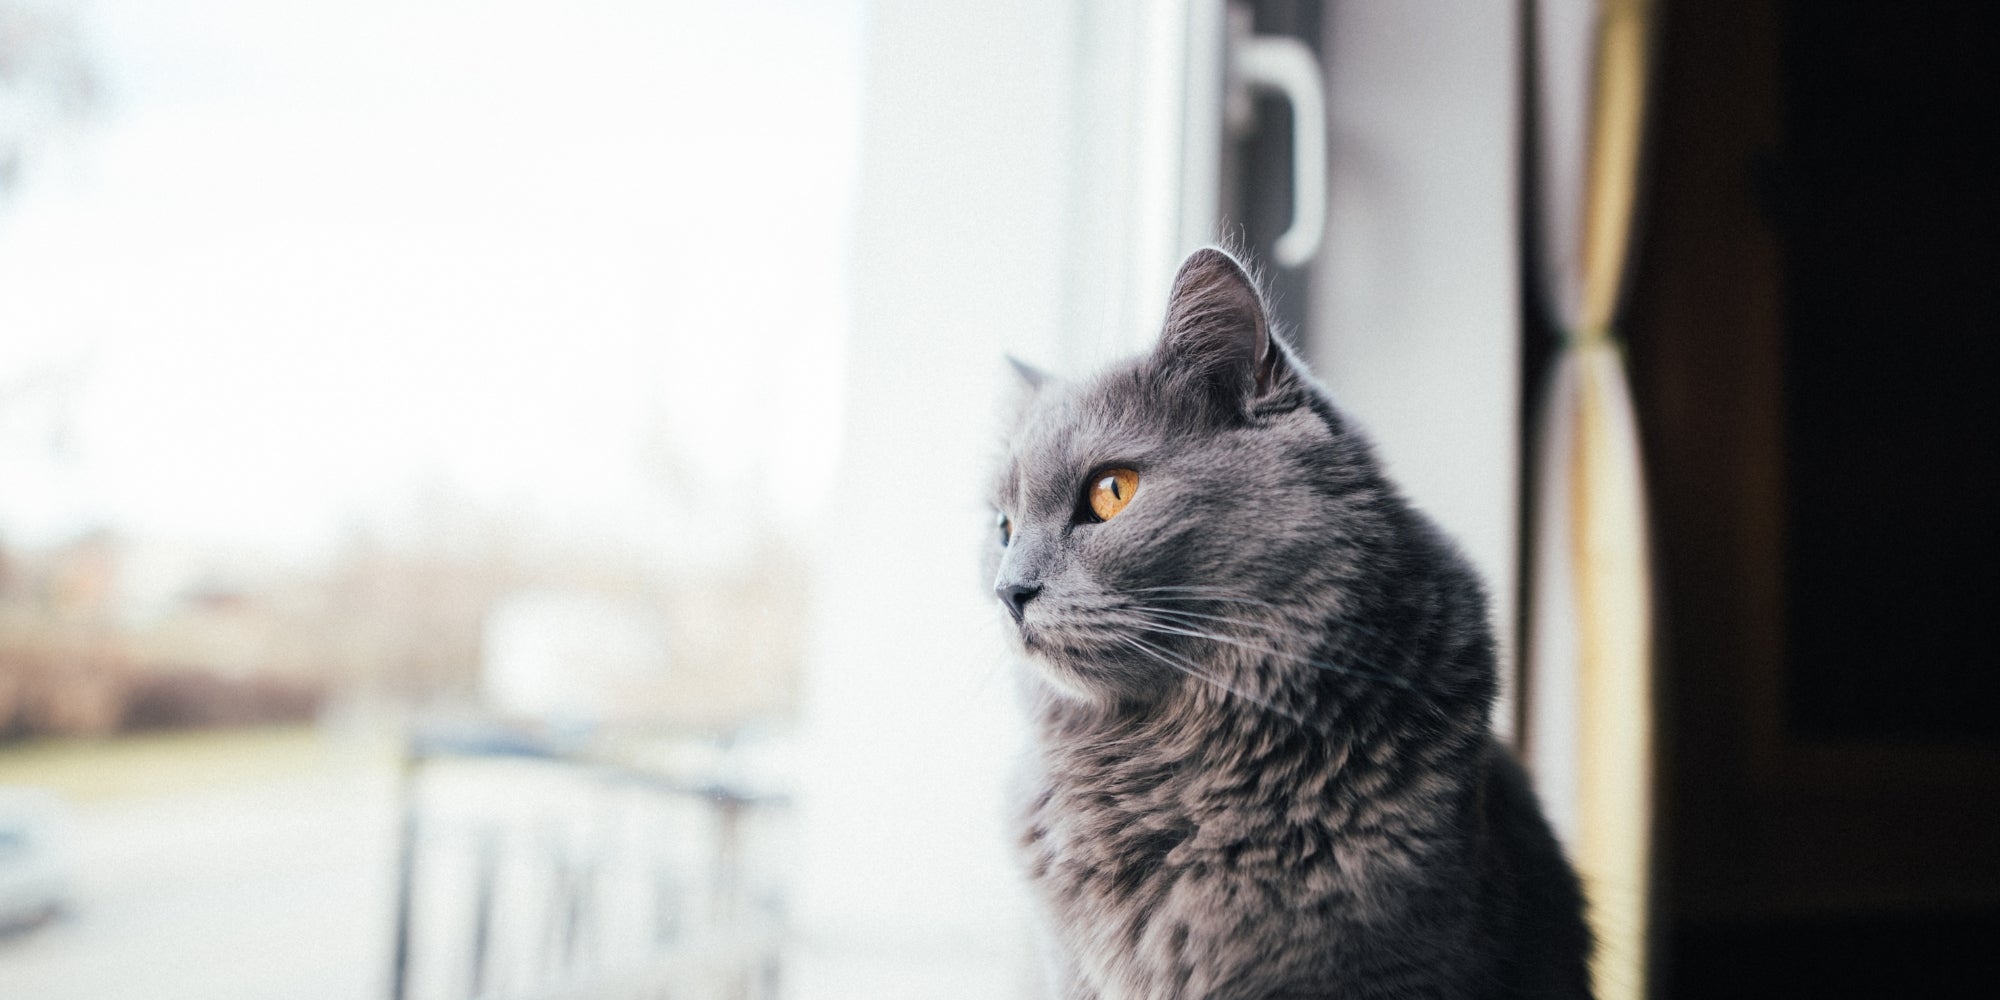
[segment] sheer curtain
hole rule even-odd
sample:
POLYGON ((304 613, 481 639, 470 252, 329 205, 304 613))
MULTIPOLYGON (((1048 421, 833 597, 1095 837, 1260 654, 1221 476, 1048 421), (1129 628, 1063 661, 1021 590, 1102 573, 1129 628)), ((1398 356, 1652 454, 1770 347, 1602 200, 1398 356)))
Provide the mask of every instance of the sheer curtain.
POLYGON ((1526 738, 1529 759, 1553 819, 1586 883, 1599 950, 1593 976, 1601 998, 1634 997, 1644 994, 1653 799, 1652 596, 1640 440, 1616 327, 1634 208, 1652 12, 1649 0, 1540 0, 1532 5, 1536 191, 1540 303, 1564 338, 1549 374, 1538 420, 1528 630, 1526 738))

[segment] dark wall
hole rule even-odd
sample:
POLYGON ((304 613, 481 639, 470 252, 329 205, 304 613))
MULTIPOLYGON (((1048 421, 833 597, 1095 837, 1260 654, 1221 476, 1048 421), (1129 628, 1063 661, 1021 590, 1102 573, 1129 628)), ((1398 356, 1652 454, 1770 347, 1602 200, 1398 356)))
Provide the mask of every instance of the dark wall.
POLYGON ((1992 7, 1964 4, 1680 0, 1664 4, 1643 222, 1626 325, 1648 459, 1662 600, 1662 968, 1667 996, 1953 996, 1951 985, 2000 973, 1992 945, 2000 917, 2000 666, 1985 639, 1996 602, 1993 367, 1996 161, 1982 145, 1995 120, 1992 7))

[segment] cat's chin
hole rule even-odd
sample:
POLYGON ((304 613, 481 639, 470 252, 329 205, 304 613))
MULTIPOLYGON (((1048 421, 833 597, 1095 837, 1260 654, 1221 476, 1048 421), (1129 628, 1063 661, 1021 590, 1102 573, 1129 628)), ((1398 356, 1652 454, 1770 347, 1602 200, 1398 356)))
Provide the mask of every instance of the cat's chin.
POLYGON ((1093 690, 1074 672, 1040 657, 1031 655, 1030 659, 1037 674, 1051 692, 1065 700, 1082 704, 1094 704, 1102 700, 1102 696, 1093 690))
POLYGON ((1015 645, 1030 670, 1056 694, 1067 700, 1082 702, 1096 702, 1100 697, 1080 667, 1089 662, 1088 655, 1061 645, 1030 625, 1017 627, 1014 632, 1015 645))
POLYGON ((1114 652, 1076 649, 1032 640, 1023 635, 1021 643, 1028 665, 1052 693, 1069 702, 1097 706, 1148 701, 1155 693, 1155 681, 1133 665, 1121 663, 1114 652))

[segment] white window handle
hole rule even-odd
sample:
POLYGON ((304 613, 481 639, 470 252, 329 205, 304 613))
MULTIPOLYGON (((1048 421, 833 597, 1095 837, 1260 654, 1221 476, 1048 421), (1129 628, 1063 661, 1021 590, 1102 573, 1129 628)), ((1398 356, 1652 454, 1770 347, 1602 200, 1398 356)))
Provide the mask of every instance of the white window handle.
POLYGON ((1255 113, 1249 92, 1252 88, 1277 93, 1291 104, 1293 127, 1293 217, 1290 227, 1274 242, 1273 257, 1280 266, 1296 267, 1312 259, 1321 244, 1325 223, 1327 142, 1322 75, 1312 49, 1298 38, 1278 35, 1255 35, 1250 32, 1247 8, 1232 9, 1230 54, 1231 80, 1229 99, 1231 122, 1246 132, 1255 113))

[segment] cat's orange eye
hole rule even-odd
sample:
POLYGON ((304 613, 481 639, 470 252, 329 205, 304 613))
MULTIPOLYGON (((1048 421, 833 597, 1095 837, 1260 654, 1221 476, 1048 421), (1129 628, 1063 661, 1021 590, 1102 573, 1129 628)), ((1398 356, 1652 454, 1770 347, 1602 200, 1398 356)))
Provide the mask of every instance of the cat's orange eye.
POLYGON ((1095 475, 1087 493, 1087 502, 1091 511, 1099 521, 1105 521, 1117 515, 1129 503, 1137 488, 1139 480, 1138 473, 1130 469, 1115 468, 1102 471, 1095 475))

